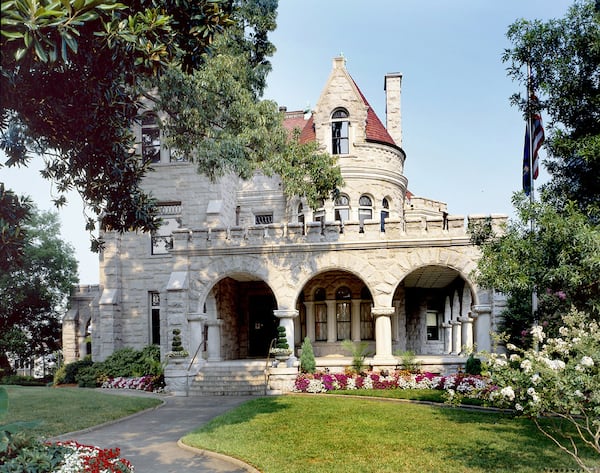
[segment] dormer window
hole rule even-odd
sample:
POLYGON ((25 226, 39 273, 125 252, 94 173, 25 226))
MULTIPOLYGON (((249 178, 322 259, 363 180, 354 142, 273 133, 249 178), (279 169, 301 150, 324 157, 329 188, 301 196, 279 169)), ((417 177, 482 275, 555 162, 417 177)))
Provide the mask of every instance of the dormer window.
POLYGON ((344 109, 336 109, 332 115, 332 155, 345 154, 349 154, 349 113, 344 109))
POLYGON ((161 149, 160 136, 160 130, 158 124, 158 118, 156 114, 149 111, 142 116, 141 141, 141 148, 143 161, 146 163, 150 162, 152 163, 156 163, 160 162, 161 149))

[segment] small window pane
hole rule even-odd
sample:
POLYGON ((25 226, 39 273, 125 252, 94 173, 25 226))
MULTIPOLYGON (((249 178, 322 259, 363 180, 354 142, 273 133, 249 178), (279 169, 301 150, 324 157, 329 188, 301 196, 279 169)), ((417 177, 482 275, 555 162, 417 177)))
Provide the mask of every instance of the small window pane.
POLYGON ((372 206, 372 202, 371 198, 365 195, 364 195, 360 197, 359 201, 359 205, 362 206, 372 206))

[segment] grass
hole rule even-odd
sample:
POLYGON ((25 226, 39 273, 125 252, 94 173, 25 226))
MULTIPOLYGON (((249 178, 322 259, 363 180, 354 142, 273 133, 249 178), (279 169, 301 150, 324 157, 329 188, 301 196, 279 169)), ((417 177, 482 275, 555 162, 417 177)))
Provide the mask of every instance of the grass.
POLYGON ((72 388, 5 386, 8 392, 9 400, 8 416, 0 419, 0 423, 9 423, 17 421, 42 421, 32 431, 44 437, 50 437, 79 430, 132 414, 139 411, 159 405, 161 401, 155 398, 136 396, 124 396, 99 392, 90 389, 72 388))
POLYGON ((265 473, 360 473, 445 472, 467 473, 500 472, 522 473, 546 471, 550 468, 576 468, 575 463, 541 435, 533 424, 525 419, 514 419, 503 413, 476 412, 453 408, 328 396, 284 396, 273 398, 260 398, 251 401, 218 418, 183 438, 185 444, 227 454, 244 460, 265 473))
MULTIPOLYGON (((445 391, 441 390, 427 389, 370 389, 368 390, 362 389, 356 390, 341 390, 328 392, 331 394, 351 396, 355 396, 379 398, 398 399, 433 402, 436 403, 445 403, 446 399, 445 395, 445 391)), ((462 399, 462 405, 478 406, 482 406, 484 402, 480 399, 466 397, 462 399)))

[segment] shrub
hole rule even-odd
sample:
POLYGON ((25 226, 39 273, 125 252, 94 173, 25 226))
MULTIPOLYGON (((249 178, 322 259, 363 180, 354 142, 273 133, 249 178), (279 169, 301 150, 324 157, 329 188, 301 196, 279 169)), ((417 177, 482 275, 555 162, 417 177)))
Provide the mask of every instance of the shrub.
POLYGON ((300 367, 302 372, 307 373, 314 373, 316 369, 316 363, 312 346, 311 342, 309 337, 306 337, 303 342, 301 350, 302 350, 300 358, 300 367))
POLYGON ((470 354, 466 362, 465 368, 465 372, 468 374, 475 375, 480 375, 482 370, 482 364, 481 359, 477 358, 475 358, 473 354, 470 354))
POLYGON ((87 356, 83 359, 64 365, 56 371, 54 378, 54 384, 73 384, 77 383, 77 374, 80 369, 91 366, 93 363, 91 357, 87 356))
POLYGON ((349 340, 344 340, 342 343, 343 348, 351 352, 353 360, 352 361, 352 367, 355 372, 359 373, 363 371, 365 358, 369 356, 370 352, 368 352, 368 342, 362 342, 354 343, 349 340))
POLYGON ((283 349, 289 349, 289 345, 287 341, 286 333, 286 329, 282 326, 277 326, 278 335, 276 344, 276 348, 283 349))
POLYGON ((7 385, 35 386, 45 386, 47 382, 43 379, 37 379, 31 376, 15 375, 4 376, 4 377, 0 379, 0 384, 7 385))

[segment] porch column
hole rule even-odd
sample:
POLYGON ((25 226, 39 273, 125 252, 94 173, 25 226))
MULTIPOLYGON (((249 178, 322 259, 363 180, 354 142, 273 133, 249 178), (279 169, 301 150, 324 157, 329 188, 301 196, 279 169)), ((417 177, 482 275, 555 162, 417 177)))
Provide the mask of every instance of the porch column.
POLYGON ((406 317, 405 300, 404 298, 400 300, 394 301, 395 311, 396 309, 397 329, 397 341, 398 339, 397 349, 402 352, 407 351, 406 317))
POLYGON ((294 319, 299 315, 299 311, 296 309, 275 309, 273 312, 275 316, 279 319, 279 325, 286 328, 286 336, 287 342, 292 352, 291 358, 295 359, 294 346, 295 346, 294 342, 295 338, 294 333, 294 319))
POLYGON ((351 337, 352 341, 357 342, 361 341, 360 327, 361 329, 361 306, 362 300, 358 299, 359 300, 351 300, 351 337))
POLYGON ((207 321, 207 318, 205 314, 190 314, 188 316, 188 323, 190 334, 190 356, 195 357, 194 362, 194 366, 200 366, 204 361, 202 357, 202 350, 207 348, 200 348, 204 340, 204 325, 207 321))
POLYGON ((394 307, 372 307, 372 313, 375 319, 375 337, 376 353, 374 357, 374 363, 380 365, 394 365, 398 362, 392 353, 391 318, 395 311, 394 307))
POLYGON ((452 315, 451 310, 450 298, 446 297, 445 301, 444 316, 442 326, 443 330, 444 342, 444 354, 450 354, 452 351, 452 330, 451 319, 452 315))
POLYGON ((484 351, 491 352, 491 341, 490 337, 491 327, 491 305, 487 304, 473 306, 473 311, 472 316, 475 321, 475 341, 478 351, 484 351))
POLYGON ((462 323, 462 334, 461 338, 462 346, 466 352, 470 352, 473 347, 473 319, 469 315, 472 313, 468 312, 470 313, 466 316, 464 316, 459 319, 462 323))
POLYGON ((467 352, 471 351, 473 344, 473 320, 471 317, 471 307, 472 299, 469 287, 466 284, 463 289, 461 309, 462 310, 460 320, 462 323, 462 337, 461 335, 462 346, 467 352))
POLYGON ((308 302, 303 302, 306 310, 306 333, 308 338, 314 343, 315 337, 315 321, 314 304, 313 300, 308 302))
POLYGON ((462 335, 460 317, 460 302, 459 297, 457 292, 455 292, 453 297, 452 308, 452 318, 451 322, 452 328, 452 349, 451 354, 456 355, 460 354, 461 350, 462 335))
POLYGON ((223 323, 223 319, 218 319, 214 320, 207 320, 206 325, 208 326, 207 347, 208 361, 221 361, 221 326, 223 323))
POLYGON ((327 308, 327 343, 335 343, 337 340, 336 312, 336 300, 327 300, 325 301, 327 308))

